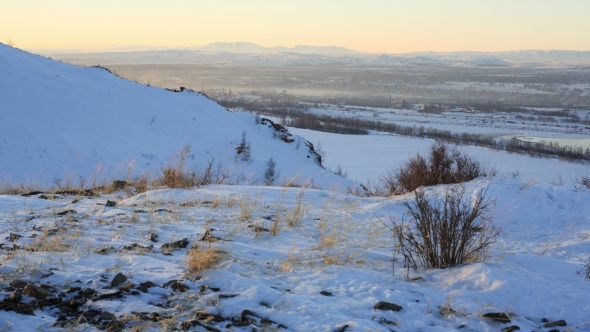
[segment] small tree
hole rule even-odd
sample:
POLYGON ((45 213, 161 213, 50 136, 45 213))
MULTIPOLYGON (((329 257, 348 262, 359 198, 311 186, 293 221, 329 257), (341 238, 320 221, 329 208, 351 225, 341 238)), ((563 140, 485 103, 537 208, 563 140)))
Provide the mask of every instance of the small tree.
POLYGON ((250 142, 247 141, 246 136, 246 131, 243 131, 242 135, 242 139, 239 144, 236 148, 237 154, 242 156, 241 157, 242 161, 250 162, 251 160, 251 151, 250 142))
POLYGON ((272 185, 278 176, 278 172, 276 170, 276 163, 273 158, 272 156, 267 162, 266 165, 264 177, 264 184, 268 186, 272 185))
POLYGON ((462 186, 452 186, 447 188, 443 198, 428 198, 424 192, 415 192, 415 198, 414 202, 406 201, 404 203, 410 218, 409 224, 402 222, 394 225, 393 230, 399 246, 399 250, 410 263, 413 268, 417 268, 419 264, 427 268, 443 268, 452 267, 469 261, 484 260, 489 248, 494 242, 499 232, 492 224, 488 209, 493 202, 487 195, 487 189, 483 189, 476 193, 470 203, 465 197, 466 189, 462 186))

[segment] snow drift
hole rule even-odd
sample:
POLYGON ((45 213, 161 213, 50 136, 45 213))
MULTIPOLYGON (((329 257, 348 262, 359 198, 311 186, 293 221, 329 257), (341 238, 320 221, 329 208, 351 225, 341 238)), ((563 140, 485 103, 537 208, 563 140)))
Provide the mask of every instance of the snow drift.
POLYGON ((186 89, 181 92, 173 92, 121 79, 103 68, 78 67, 51 60, 0 44, 0 180, 10 183, 34 182, 47 185, 57 180, 90 179, 98 178, 111 179, 148 172, 154 174, 173 161, 170 159, 185 147, 191 147, 187 159, 187 167, 198 167, 212 160, 225 166, 234 177, 258 180, 263 177, 265 165, 271 157, 276 161, 280 181, 297 176, 297 182, 302 183, 309 179, 320 187, 348 186, 351 182, 321 168, 312 145, 301 137, 292 135, 267 121, 259 121, 250 113, 231 113, 204 95, 186 89), (250 158, 244 158, 236 152, 244 134, 250 149, 250 158))

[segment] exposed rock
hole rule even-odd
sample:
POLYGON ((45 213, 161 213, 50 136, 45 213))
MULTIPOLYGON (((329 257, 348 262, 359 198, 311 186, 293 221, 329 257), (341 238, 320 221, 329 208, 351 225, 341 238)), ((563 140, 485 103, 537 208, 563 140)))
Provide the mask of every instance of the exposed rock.
POLYGON ((189 320, 191 321, 186 321, 181 324, 181 327, 186 330, 190 329, 191 327, 198 326, 203 327, 206 331, 215 332, 220 332, 222 331, 211 326, 201 322, 197 320, 189 320))
POLYGON ((26 193, 21 195, 21 196, 26 197, 28 197, 36 195, 43 194, 43 192, 39 191, 31 191, 33 192, 26 193))
POLYGON ((132 243, 131 245, 123 247, 124 250, 136 250, 151 251, 153 247, 153 245, 151 245, 147 247, 142 246, 136 243, 132 243))
POLYGON ((158 235, 156 233, 152 233, 150 236, 150 241, 154 242, 158 242, 158 235))
POLYGON ((116 202, 115 201, 107 200, 106 204, 104 205, 107 207, 114 207, 116 206, 116 202))
POLYGON ((132 282, 126 282, 126 283, 119 287, 119 290, 123 292, 129 292, 133 286, 134 286, 132 282))
POLYGON ((111 247, 108 247, 110 248, 104 248, 96 251, 93 253, 104 255, 111 253, 111 251, 115 248, 111 247))
POLYGON ((22 300, 22 293, 18 292, 13 292, 15 293, 10 294, 6 300, 4 301, 14 302, 18 303, 19 302, 22 300))
POLYGON ((506 327, 501 330, 501 332, 510 332, 518 330, 520 330, 520 327, 515 325, 511 325, 513 326, 506 327))
POLYGON ((81 290, 81 287, 70 287, 63 292, 65 293, 70 293, 75 292, 81 290))
POLYGON ((210 242, 215 242, 219 240, 223 240, 221 238, 213 236, 212 232, 216 229, 208 229, 203 236, 199 241, 210 242))
POLYGON ((28 284, 25 281, 18 279, 11 281, 10 285, 15 288, 19 289, 24 287, 28 284))
POLYGON ((482 315, 485 317, 491 319, 491 320, 503 323, 507 323, 511 322, 510 318, 509 317, 506 313, 487 313, 482 315))
POLYGON ((52 297, 54 298, 49 298, 43 299, 38 301, 37 306, 40 307, 48 306, 53 305, 57 305, 62 303, 62 298, 58 297, 52 297))
POLYGON ((393 303, 383 301, 379 301, 374 307, 375 310, 384 310, 399 311, 403 309, 403 307, 393 303))
POLYGON ((184 238, 184 239, 177 241, 169 243, 163 244, 161 248, 166 249, 178 249, 185 248, 188 246, 189 242, 187 238, 184 238))
POLYGON ((109 312, 105 311, 100 315, 100 319, 103 320, 112 320, 116 319, 116 316, 109 312))
POLYGON ((30 315, 34 315, 34 310, 36 309, 32 306, 27 304, 10 302, 3 301, 1 302, 0 303, 0 310, 9 311, 13 311, 20 314, 30 315))
POLYGON ((108 326, 106 330, 106 332, 122 332, 124 328, 124 324, 122 322, 116 321, 112 321, 108 326))
POLYGON ((228 298, 233 298, 239 295, 240 294, 219 294, 219 297, 220 299, 225 298, 223 299, 228 298))
POLYGON ((68 306, 64 305, 60 306, 57 308, 63 313, 72 313, 74 310, 68 306))
POLYGON ((14 234, 15 233, 10 233, 9 237, 11 242, 14 242, 23 237, 22 235, 14 234))
POLYGON ((184 292, 190 289, 188 285, 181 283, 177 280, 172 280, 168 282, 163 286, 166 287, 171 286, 172 289, 178 292, 184 292))
POLYGON ((120 298, 124 297, 123 296, 121 291, 118 291, 114 292, 106 293, 102 294, 96 298, 96 301, 107 299, 120 298))
POLYGON ((69 214, 73 214, 77 212, 74 210, 69 209, 69 210, 62 211, 57 213, 57 215, 62 216, 69 214))
POLYGON ((111 287, 115 287, 121 284, 126 281, 127 281, 127 277, 121 273, 118 273, 112 280, 110 284, 111 287))
POLYGON ((140 283, 138 287, 136 287, 136 289, 144 293, 147 293, 149 288, 157 286, 157 285, 150 281, 146 281, 148 282, 144 282, 140 283))
POLYGON ((55 195, 46 195, 45 194, 38 196, 39 199, 50 200, 54 200, 59 199, 62 197, 55 195))
POLYGON ((561 326, 567 326, 567 324, 565 320, 557 320, 559 321, 555 321, 544 324, 544 326, 545 328, 561 326))
POLYGON ((332 293, 327 291, 321 291, 320 294, 326 296, 332 296, 332 293))
POLYGON ((46 299, 48 296, 52 296, 52 294, 48 291, 41 287, 33 285, 28 285, 24 287, 24 294, 30 297, 32 297, 38 300, 46 299))
POLYGON ((339 332, 344 332, 348 329, 349 325, 345 325, 341 327, 334 331, 339 332))

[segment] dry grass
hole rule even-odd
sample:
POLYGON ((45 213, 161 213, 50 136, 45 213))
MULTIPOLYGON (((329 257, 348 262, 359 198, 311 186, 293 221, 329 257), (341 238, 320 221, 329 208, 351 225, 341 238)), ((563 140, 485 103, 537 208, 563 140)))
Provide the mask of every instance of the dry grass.
POLYGON ((189 273, 193 274, 202 271, 207 270, 212 268, 221 262, 224 258, 224 253, 213 247, 206 249, 196 248, 189 250, 188 255, 187 262, 189 273))

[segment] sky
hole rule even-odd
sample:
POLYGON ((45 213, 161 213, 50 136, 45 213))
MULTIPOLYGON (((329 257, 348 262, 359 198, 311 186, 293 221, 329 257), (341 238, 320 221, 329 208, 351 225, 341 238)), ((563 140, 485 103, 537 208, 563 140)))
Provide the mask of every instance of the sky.
POLYGON ((105 50, 113 47, 134 46, 194 47, 216 42, 252 42, 266 47, 306 45, 326 46, 335 45, 365 52, 384 53, 399 53, 419 51, 501 51, 537 49, 546 50, 590 50, 590 0, 336 0, 300 0, 294 1, 242 0, 0 0, 0 42, 6 43, 10 41, 17 47, 25 49, 76 49, 86 51, 105 50))

